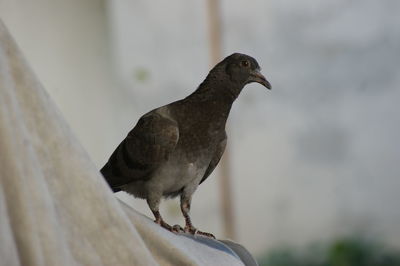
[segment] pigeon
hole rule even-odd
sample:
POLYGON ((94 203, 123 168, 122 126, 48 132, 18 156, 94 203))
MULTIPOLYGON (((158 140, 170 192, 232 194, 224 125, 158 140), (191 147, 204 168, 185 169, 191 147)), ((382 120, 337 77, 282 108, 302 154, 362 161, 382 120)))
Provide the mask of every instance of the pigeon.
POLYGON ((102 174, 113 192, 124 191, 138 198, 145 199, 155 218, 155 222, 169 231, 203 235, 211 238, 215 238, 213 234, 197 230, 193 225, 189 216, 192 196, 200 184, 208 178, 219 162, 225 150, 227 139, 225 128, 226 122, 233 103, 246 84, 256 82, 271 90, 271 85, 261 73, 259 65, 255 59, 245 54, 234 53, 221 61, 210 71, 206 78, 193 93, 185 98, 155 109, 143 115, 134 127, 114 151, 107 162, 101 170, 102 174), (180 206, 185 222, 184 229, 178 225, 171 226, 164 221, 159 211, 160 202, 162 198, 172 198, 180 196, 180 206))

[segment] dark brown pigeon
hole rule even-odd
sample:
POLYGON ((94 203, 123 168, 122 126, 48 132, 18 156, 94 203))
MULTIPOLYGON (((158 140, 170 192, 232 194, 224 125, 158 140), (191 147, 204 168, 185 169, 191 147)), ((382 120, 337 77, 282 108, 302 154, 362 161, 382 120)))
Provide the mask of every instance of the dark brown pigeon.
POLYGON ((256 60, 248 55, 236 53, 227 57, 213 68, 206 78, 194 92, 185 98, 153 110, 142 116, 136 125, 119 145, 101 171, 110 186, 114 192, 122 190, 136 197, 146 199, 149 206, 155 217, 155 222, 168 230, 176 232, 180 231, 214 237, 211 233, 198 231, 192 224, 189 214, 192 196, 199 184, 205 181, 218 164, 226 146, 227 138, 225 128, 226 122, 232 105, 245 85, 254 82, 259 83, 271 90, 271 85, 260 72, 260 68, 256 60), (180 195, 182 213, 185 219, 185 227, 167 225, 162 218, 159 212, 159 205, 162 197, 172 198, 180 195))

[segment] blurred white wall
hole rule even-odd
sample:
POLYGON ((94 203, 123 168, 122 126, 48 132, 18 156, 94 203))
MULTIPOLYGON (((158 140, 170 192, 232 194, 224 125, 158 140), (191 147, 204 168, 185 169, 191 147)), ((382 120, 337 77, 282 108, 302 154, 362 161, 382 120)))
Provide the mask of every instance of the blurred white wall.
POLYGON ((121 126, 128 128, 132 125, 126 125, 126 121, 121 121, 121 117, 131 114, 133 124, 136 117, 130 113, 129 99, 117 85, 113 72, 113 67, 109 43, 109 27, 107 21, 105 3, 101 0, 80 1, 76 0, 68 1, 60 1, 42 0, 34 1, 12 0, 0 0, 0 16, 17 42, 33 69, 65 116, 74 131, 95 162, 99 166, 105 161, 105 157, 121 137, 121 126))
MULTIPOLYGON (((400 24, 400 2, 393 0, 322 1, 318 0, 286 1, 276 0, 223 2, 224 51, 226 55, 238 51, 255 56, 274 87, 270 93, 255 84, 247 86, 234 106, 230 120, 230 148, 232 152, 235 203, 240 242, 256 253, 282 243, 300 244, 359 232, 400 247, 399 171, 400 144, 398 140, 400 121, 398 101, 400 94, 400 36, 398 32, 400 24)), ((207 32, 205 2, 178 0, 166 2, 137 0, 104 1, 44 1, 0 0, 0 15, 19 44, 33 68, 98 166, 101 167, 116 146, 143 113, 153 108, 185 96, 194 90, 208 72, 207 32)), ((194 222, 199 228, 220 234, 219 205, 217 201, 217 176, 213 175, 202 185, 194 196, 192 214, 194 222)), ((176 202, 169 202, 162 207, 171 222, 183 222, 176 202)), ((150 216, 144 201, 130 199, 120 192, 120 196, 150 216)))

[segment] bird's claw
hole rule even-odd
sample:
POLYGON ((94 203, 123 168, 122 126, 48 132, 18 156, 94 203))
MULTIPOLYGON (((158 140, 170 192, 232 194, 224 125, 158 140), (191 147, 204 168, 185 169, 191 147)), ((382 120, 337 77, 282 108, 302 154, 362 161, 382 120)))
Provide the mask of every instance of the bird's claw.
POLYGON ((175 233, 180 233, 185 232, 184 229, 179 225, 177 224, 173 226, 171 231, 175 233))
POLYGON ((189 233, 190 234, 195 235, 198 230, 197 229, 193 227, 185 226, 184 231, 185 233, 189 233))
POLYGON ((177 224, 173 226, 170 225, 160 219, 161 220, 155 220, 154 222, 158 224, 162 227, 166 229, 171 232, 176 233, 188 233, 194 235, 199 235, 211 238, 216 239, 214 235, 213 234, 201 231, 192 226, 185 226, 185 228, 183 228, 179 225, 177 224))
POLYGON ((212 234, 210 233, 197 230, 196 230, 195 234, 204 236, 209 238, 216 239, 216 237, 212 234))
POLYGON ((211 238, 216 239, 216 238, 213 234, 205 232, 199 230, 194 227, 190 227, 186 226, 184 229, 185 234, 186 233, 189 233, 193 235, 199 235, 211 238))
POLYGON ((173 229, 174 228, 162 220, 155 220, 154 222, 167 230, 172 231, 173 229))

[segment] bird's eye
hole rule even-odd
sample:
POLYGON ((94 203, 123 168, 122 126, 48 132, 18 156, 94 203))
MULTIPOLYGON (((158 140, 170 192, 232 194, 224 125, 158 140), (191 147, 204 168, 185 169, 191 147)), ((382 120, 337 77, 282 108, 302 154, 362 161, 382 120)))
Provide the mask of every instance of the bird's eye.
POLYGON ((249 65, 249 61, 244 60, 246 61, 241 61, 241 66, 245 67, 249 67, 250 63, 249 65))

